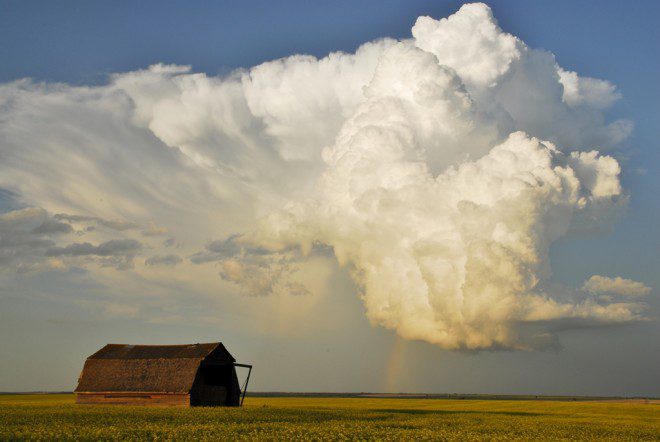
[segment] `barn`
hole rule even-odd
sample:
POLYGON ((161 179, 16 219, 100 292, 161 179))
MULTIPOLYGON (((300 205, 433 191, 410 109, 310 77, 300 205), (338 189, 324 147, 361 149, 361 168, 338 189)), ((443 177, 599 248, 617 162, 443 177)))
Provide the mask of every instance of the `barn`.
POLYGON ((221 342, 210 343, 183 345, 142 345, 108 344, 92 355, 86 360, 75 391, 77 404, 104 404, 182 406, 241 406, 252 365, 238 364, 221 342), (235 367, 245 367, 250 369, 242 392, 241 392, 235 367))

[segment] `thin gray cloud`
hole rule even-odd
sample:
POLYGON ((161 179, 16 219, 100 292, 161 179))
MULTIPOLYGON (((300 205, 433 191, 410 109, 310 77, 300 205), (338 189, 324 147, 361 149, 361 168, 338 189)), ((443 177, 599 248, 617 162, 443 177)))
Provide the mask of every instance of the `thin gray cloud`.
POLYGON ((141 249, 142 245, 139 241, 131 239, 118 239, 104 242, 96 246, 88 242, 82 243, 75 243, 62 247, 55 247, 51 248, 46 252, 46 256, 60 256, 64 255, 71 256, 86 256, 90 255, 99 256, 122 256, 133 255, 141 249))
POLYGON ((136 240, 130 239, 114 239, 102 243, 98 245, 94 245, 88 242, 80 243, 74 243, 61 247, 51 247, 46 252, 46 257, 58 257, 62 256, 77 257, 81 257, 96 263, 103 267, 113 267, 118 270, 128 270, 134 267, 133 260, 135 256, 143 247, 142 243, 136 240))
POLYGON ((233 234, 224 239, 211 241, 205 247, 205 249, 194 254, 189 258, 193 263, 200 264, 210 262, 219 261, 239 255, 264 256, 275 253, 263 247, 255 246, 248 243, 241 243, 242 234, 233 234))
POLYGON ((182 262, 182 258, 177 255, 171 254, 169 255, 155 255, 150 257, 145 260, 145 265, 150 266, 173 266, 178 264, 182 262))
POLYGON ((39 234, 47 234, 70 233, 74 231, 71 225, 67 223, 48 218, 43 221, 39 226, 32 230, 32 233, 39 234))
POLYGON ((7 212, 0 215, 0 270, 14 269, 21 270, 38 268, 47 249, 56 245, 50 236, 59 235, 69 232, 70 226, 50 219, 45 210, 38 208, 24 208, 7 212))
POLYGON ((120 220, 110 220, 92 216, 75 215, 60 213, 53 216, 55 220, 65 221, 77 223, 91 223, 108 228, 113 230, 122 231, 130 230, 140 228, 137 224, 132 222, 120 220))
POLYGON ((150 222, 146 228, 141 231, 142 235, 147 237, 158 236, 165 236, 169 230, 165 227, 156 225, 155 223, 151 222, 150 222))

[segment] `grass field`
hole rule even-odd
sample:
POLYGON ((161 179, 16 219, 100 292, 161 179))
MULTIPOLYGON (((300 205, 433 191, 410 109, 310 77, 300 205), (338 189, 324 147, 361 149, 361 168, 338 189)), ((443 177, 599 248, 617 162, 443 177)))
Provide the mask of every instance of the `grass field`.
POLYGON ((0 440, 64 440, 68 439, 85 440, 121 439, 126 440, 271 440, 276 439, 323 440, 567 440, 660 440, 660 405, 637 403, 473 400, 343 398, 247 397, 244 408, 155 408, 75 405, 73 395, 0 395, 0 440))

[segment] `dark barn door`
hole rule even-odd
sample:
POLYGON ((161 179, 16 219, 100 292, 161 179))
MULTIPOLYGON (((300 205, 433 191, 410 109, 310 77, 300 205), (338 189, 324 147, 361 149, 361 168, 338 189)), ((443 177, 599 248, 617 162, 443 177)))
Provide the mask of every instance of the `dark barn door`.
POLYGON ((199 369, 191 397, 191 405, 202 406, 239 406, 240 394, 235 368, 229 364, 203 363, 199 369))

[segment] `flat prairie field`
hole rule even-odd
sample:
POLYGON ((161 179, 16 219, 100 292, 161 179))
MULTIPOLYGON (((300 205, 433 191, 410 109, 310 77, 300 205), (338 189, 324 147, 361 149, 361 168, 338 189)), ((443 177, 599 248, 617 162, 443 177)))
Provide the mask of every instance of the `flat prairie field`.
POLYGON ((243 408, 151 408, 135 406, 104 406, 76 405, 72 394, 53 395, 0 395, 0 440, 330 440, 641 440, 660 441, 660 404, 638 402, 581 402, 529 400, 470 400, 434 399, 279 397, 247 397, 243 408))

